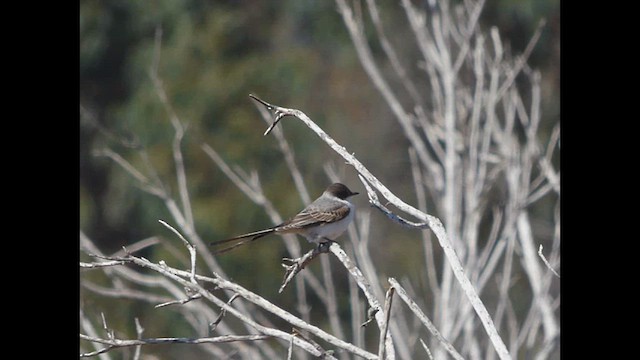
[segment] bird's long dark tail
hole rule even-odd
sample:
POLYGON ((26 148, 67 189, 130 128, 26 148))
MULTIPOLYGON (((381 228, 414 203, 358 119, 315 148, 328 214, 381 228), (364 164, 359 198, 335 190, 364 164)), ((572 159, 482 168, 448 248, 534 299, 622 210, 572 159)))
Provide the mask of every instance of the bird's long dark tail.
POLYGON ((276 230, 274 228, 266 229, 233 237, 228 239, 214 241, 209 244, 211 246, 217 246, 236 240, 243 239, 232 246, 212 251, 213 254, 217 255, 225 253, 243 245, 247 244, 272 233, 276 230))

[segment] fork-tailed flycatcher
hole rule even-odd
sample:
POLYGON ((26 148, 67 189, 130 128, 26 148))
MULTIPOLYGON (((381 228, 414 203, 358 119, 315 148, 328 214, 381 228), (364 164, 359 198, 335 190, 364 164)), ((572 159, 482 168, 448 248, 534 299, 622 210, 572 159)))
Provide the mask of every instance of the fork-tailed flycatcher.
POLYGON ((334 183, 325 190, 323 194, 292 218, 278 225, 262 230, 245 234, 222 240, 212 242, 211 245, 215 246, 240 239, 245 239, 229 247, 214 251, 215 254, 220 254, 231 250, 242 245, 256 240, 272 233, 281 234, 298 234, 304 236, 308 241, 319 245, 333 241, 345 231, 354 217, 355 208, 348 198, 359 193, 350 191, 344 184, 334 183))

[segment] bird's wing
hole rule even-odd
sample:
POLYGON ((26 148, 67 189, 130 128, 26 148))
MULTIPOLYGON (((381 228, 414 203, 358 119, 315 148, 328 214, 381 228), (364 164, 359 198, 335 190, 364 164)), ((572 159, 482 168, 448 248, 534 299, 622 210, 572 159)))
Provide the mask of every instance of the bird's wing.
POLYGON ((292 218, 277 227, 277 231, 286 231, 290 229, 299 229, 338 221, 346 217, 350 213, 350 208, 347 204, 337 203, 335 206, 321 210, 313 203, 292 218))

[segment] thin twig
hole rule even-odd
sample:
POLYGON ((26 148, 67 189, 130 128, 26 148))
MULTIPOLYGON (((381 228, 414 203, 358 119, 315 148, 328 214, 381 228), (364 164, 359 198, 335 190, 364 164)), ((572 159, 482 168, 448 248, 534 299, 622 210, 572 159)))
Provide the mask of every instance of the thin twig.
MULTIPOLYGON (((440 290, 438 284, 436 266, 433 247, 431 237, 431 232, 427 231, 422 231, 422 242, 425 255, 425 268, 428 279, 428 285, 435 297, 438 297, 440 290)), ((409 157, 411 164, 413 178, 419 209, 424 212, 427 210, 426 195, 424 191, 422 172, 418 164, 414 148, 409 148, 409 157)))
POLYGON ((118 298, 133 299, 153 303, 173 301, 169 297, 150 294, 148 292, 118 287, 115 288, 111 287, 106 287, 97 285, 89 281, 84 281, 80 284, 83 289, 86 289, 102 296, 118 298))
POLYGON ((147 192, 155 195, 162 198, 166 198, 166 194, 160 183, 156 184, 151 182, 151 181, 120 155, 108 148, 103 149, 95 151, 94 154, 96 156, 104 156, 112 160, 117 164, 142 185, 142 189, 147 192))
POLYGON ((429 349, 422 339, 420 339, 420 342, 422 345, 429 358, 429 359, 433 360, 433 357, 430 350, 429 349))
POLYGON ((324 284, 326 289, 327 297, 325 304, 327 317, 331 326, 332 332, 339 338, 346 338, 342 328, 341 319, 339 315, 338 305, 339 303, 337 299, 335 285, 332 277, 332 273, 330 265, 330 258, 327 256, 321 256, 320 261, 322 269, 324 284))
POLYGON ((520 55, 514 67, 510 72, 509 76, 502 84, 500 88, 497 92, 497 97, 501 98, 511 86, 516 77, 520 72, 527 61, 532 51, 540 37, 543 29, 546 24, 546 19, 541 19, 538 23, 534 34, 527 45, 522 55, 520 55))
MULTIPOLYGON (((281 151, 293 180, 297 190, 301 197, 302 202, 305 204, 309 204, 311 200, 308 190, 305 185, 303 177, 295 161, 295 158, 293 150, 285 138, 281 127, 275 128, 274 133, 281 151)), ((271 119, 269 112, 264 107, 256 105, 262 116, 263 120, 268 123, 271 119)))
POLYGON ((292 360, 293 348, 293 341, 295 334, 291 337, 288 348, 287 355, 287 360, 292 360))
MULTIPOLYGON (((160 338, 149 338, 125 340, 123 339, 111 338, 107 339, 89 336, 84 334, 79 334, 80 339, 96 343, 100 343, 109 346, 101 351, 108 351, 115 348, 135 346, 173 343, 188 344, 221 343, 225 343, 239 341, 252 341, 265 340, 272 337, 268 335, 229 335, 213 337, 193 338, 178 338, 174 337, 160 338)), ((88 357, 96 355, 94 351, 93 353, 88 353, 80 354, 80 357, 88 357)))
POLYGON ((285 273, 283 281, 280 287, 278 292, 281 293, 284 289, 299 272, 306 267, 306 265, 319 255, 321 253, 318 248, 314 248, 299 258, 293 259, 288 258, 284 258, 283 261, 289 262, 290 264, 281 263, 285 269, 285 273))
MULTIPOLYGON (((255 203, 263 207, 273 223, 276 224, 282 223, 283 219, 268 198, 265 196, 259 183, 251 183, 242 179, 237 171, 232 170, 230 167, 222 158, 211 146, 204 144, 202 148, 223 172, 234 184, 236 186, 255 203)), ((301 249, 299 243, 296 241, 284 241, 290 256, 295 257, 301 256, 301 249)), ((288 234, 283 236, 286 239, 295 239, 294 235, 288 234)))
MULTIPOLYGON (((161 239, 157 236, 152 236, 147 238, 146 238, 131 244, 127 244, 127 249, 130 253, 134 253, 142 250, 148 247, 156 245, 161 243, 161 239)), ((116 252, 111 256, 121 256, 125 255, 123 251, 120 250, 116 252)))
MULTIPOLYGON (((143 274, 136 271, 131 266, 121 266, 117 267, 108 267, 104 268, 105 273, 113 280, 115 288, 109 293, 102 291, 98 293, 119 298, 129 298, 149 302, 153 306, 159 303, 171 301, 183 297, 188 288, 184 286, 177 286, 174 282, 162 275, 143 274), (122 280, 129 281, 144 287, 159 288, 169 293, 172 297, 155 295, 156 291, 149 292, 137 291, 124 287, 122 280)), ((191 324, 196 331, 203 331, 202 327, 204 320, 217 316, 205 302, 196 302, 187 307, 178 307, 177 310, 182 312, 186 315, 185 320, 191 324)), ((245 357, 256 358, 261 351, 272 359, 276 355, 270 344, 260 344, 253 348, 236 342, 230 345, 242 353, 245 357)), ((81 248, 93 253, 95 257, 108 260, 121 260, 128 261, 126 251, 123 256, 103 256, 100 252, 86 236, 81 231, 81 248)), ((236 331, 225 324, 221 324, 218 328, 222 333, 232 335, 236 331)), ((220 351, 218 347, 205 347, 206 351, 213 353, 216 357, 220 357, 220 351)), ((243 322, 244 326, 250 333, 257 330, 249 323, 243 322)), ((248 314, 244 303, 239 303, 238 311, 248 314)), ((190 279, 191 271, 184 271, 184 278, 190 279)), ((165 264, 162 269, 171 269, 165 264)))
POLYGON ((115 266, 124 264, 124 262, 122 261, 113 260, 113 261, 96 262, 88 263, 84 262, 80 262, 79 265, 82 268, 91 269, 107 267, 115 266))
MULTIPOLYGON (((380 68, 375 62, 373 54, 365 36, 363 27, 353 15, 353 11, 347 4, 346 0, 336 0, 339 12, 342 17, 354 45, 359 58, 364 69, 377 89, 390 107, 396 119, 401 126, 407 138, 416 149, 418 156, 423 163, 428 164, 430 155, 424 143, 415 129, 413 125, 410 117, 397 96, 395 91, 392 90, 390 84, 384 77, 380 68)), ((279 107, 277 110, 283 111, 279 107)))
MULTIPOLYGON (((144 332, 144 328, 141 325, 138 318, 136 316, 134 320, 135 320, 136 332, 138 340, 142 340, 142 333, 144 332)), ((133 360, 139 360, 141 351, 142 345, 136 346, 136 347, 134 355, 133 360)))
POLYGON ((190 295, 183 299, 170 301, 155 305, 154 307, 157 308, 161 308, 166 306, 173 305, 177 304, 182 305, 194 300, 202 298, 203 297, 199 294, 192 294, 194 295, 190 295))
POLYGON ((367 311, 367 320, 360 325, 360 327, 364 327, 368 325, 370 323, 375 320, 375 316, 380 310, 381 309, 377 308, 370 307, 367 311))
POLYGON ((178 231, 163 220, 157 220, 162 224, 176 234, 183 242, 187 248, 190 254, 191 258, 191 280, 194 284, 196 282, 195 278, 196 260, 196 248, 186 239, 178 231))
MULTIPOLYGON (((384 314, 380 312, 381 306, 374 294, 371 286, 368 280, 364 276, 360 270, 351 260, 337 242, 333 242, 330 246, 329 249, 342 263, 349 272, 363 292, 369 303, 370 311, 373 311, 378 327, 382 329, 385 320, 384 318, 384 314)), ((390 336, 385 338, 385 340, 387 355, 390 359, 394 359, 395 355, 393 351, 393 340, 390 336)))
POLYGON ((404 86, 414 102, 417 104, 421 102, 420 96, 413 82, 409 81, 409 77, 405 69, 398 58, 400 58, 395 50, 391 45, 391 43, 386 36, 384 31, 378 7, 375 1, 371 0, 367 0, 367 7, 382 47, 394 70, 397 75, 401 80, 402 85, 404 86))
POLYGON ((543 246, 541 243, 539 246, 538 254, 539 256, 547 267, 556 277, 560 278, 560 275, 556 272, 543 254, 543 252, 542 254, 543 246))
POLYGON ((155 33, 154 56, 148 70, 148 74, 153 84, 157 94, 160 100, 163 105, 175 132, 173 144, 173 149, 172 154, 174 158, 175 168, 179 193, 182 204, 182 212, 189 227, 193 228, 194 224, 190 201, 188 193, 186 174, 183 157, 181 149, 181 143, 185 133, 185 127, 182 123, 170 102, 162 81, 158 72, 162 43, 162 28, 158 26, 155 33))
POLYGON ((533 235, 529 218, 527 213, 521 213, 517 218, 517 230, 522 252, 523 263, 523 267, 532 287, 535 300, 531 307, 538 307, 541 313, 541 319, 545 331, 544 333, 545 341, 550 341, 559 335, 560 330, 551 303, 550 296, 543 292, 542 275, 542 271, 538 263, 535 259, 536 255, 534 245, 533 235))
POLYGON ((393 213, 380 202, 376 193, 371 187, 362 175, 359 174, 358 176, 365 187, 367 191, 368 198, 371 205, 379 210, 384 214, 391 220, 402 226, 409 228, 420 229, 428 229, 429 227, 428 223, 424 222, 413 222, 405 219, 398 215, 393 213))
POLYGON ((410 309, 422 322, 432 335, 436 337, 442 344, 445 349, 454 359, 458 360, 462 360, 464 358, 456 350, 450 342, 443 337, 435 326, 412 299, 409 297, 403 287, 399 284, 395 278, 389 278, 389 282, 395 289, 401 299, 407 304, 410 309))
MULTIPOLYGON (((213 322, 209 323, 209 331, 212 332, 216 329, 218 325, 222 320, 226 314, 226 308, 221 308, 221 309, 218 316, 213 322)), ((226 304, 229 305, 237 298, 240 296, 238 294, 234 294, 227 302, 226 304)))
MULTIPOLYGON (((280 331, 262 326, 216 297, 203 287, 200 282, 212 283, 221 289, 232 291, 250 302, 288 322, 295 327, 309 332, 327 342, 366 359, 376 359, 377 355, 370 353, 332 335, 327 333, 319 328, 303 321, 289 312, 280 308, 258 295, 232 282, 219 278, 213 278, 195 274, 196 283, 186 280, 191 277, 191 273, 173 268, 165 264, 155 264, 146 259, 130 255, 115 260, 124 260, 143 267, 148 268, 159 273, 165 277, 173 280, 201 295, 208 300, 223 308, 228 312, 239 318, 246 324, 267 335, 271 335, 289 341, 290 335, 280 331)), ((321 353, 316 349, 311 350, 308 343, 296 338, 296 346, 304 348, 312 354, 317 356, 321 353)))
MULTIPOLYGON (((81 307, 80 312, 80 323, 81 331, 85 332, 90 336, 98 337, 97 333, 93 325, 85 315, 85 314, 81 307)), ((95 343, 91 344, 96 350, 88 354, 95 354, 91 356, 98 355, 101 360, 110 360, 111 356, 105 353, 104 349, 98 349, 98 345, 95 343)))
POLYGON ((332 350, 327 351, 318 343, 311 338, 310 338, 306 336, 296 328, 293 328, 292 333, 292 338, 297 337, 299 337, 303 339, 309 343, 322 354, 320 357, 321 358, 325 356, 330 356, 334 355, 332 350))
POLYGON ((385 316, 383 324, 380 332, 380 336, 378 350, 378 356, 380 360, 384 359, 385 349, 386 348, 385 344, 387 336, 387 332, 389 327, 390 316, 393 297, 394 291, 395 293, 395 289, 392 285, 387 292, 385 299, 384 312, 385 316))

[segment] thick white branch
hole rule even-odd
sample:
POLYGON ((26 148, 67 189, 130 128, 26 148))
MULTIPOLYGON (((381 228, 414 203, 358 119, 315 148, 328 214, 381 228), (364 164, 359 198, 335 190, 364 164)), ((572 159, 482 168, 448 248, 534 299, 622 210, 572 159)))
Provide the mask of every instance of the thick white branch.
MULTIPOLYGON (((401 200, 385 186, 352 154, 334 140, 308 117, 304 112, 296 109, 285 108, 273 105, 252 95, 250 96, 275 112, 277 121, 288 115, 296 117, 313 131, 337 153, 345 159, 348 164, 352 165, 359 174, 376 190, 393 205, 402 211, 415 217, 426 223, 436 236, 444 252, 454 274, 470 303, 471 303, 501 360, 512 359, 487 310, 465 273, 461 263, 449 240, 446 230, 439 219, 423 212, 401 200)), ((270 128, 276 125, 275 121, 270 128)))
MULTIPOLYGON (((377 355, 366 351, 336 337, 280 308, 267 300, 235 283, 219 278, 212 278, 195 274, 196 283, 190 282, 191 272, 179 270, 165 265, 153 263, 146 259, 130 255, 126 257, 107 260, 123 260, 151 269, 193 290, 256 329, 262 333, 290 341, 292 335, 262 326, 247 317, 229 305, 214 296, 197 282, 207 282, 215 284, 218 288, 232 291, 248 301, 269 312, 281 318, 297 328, 308 332, 335 346, 343 349, 366 359, 377 359, 377 355)), ((312 354, 318 356, 323 354, 316 349, 310 350, 307 342, 295 337, 294 342, 297 346, 303 347, 312 354)))

